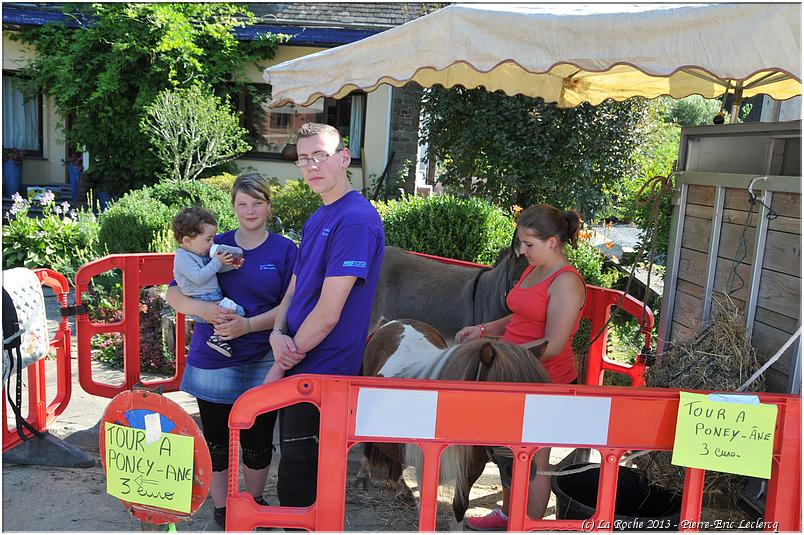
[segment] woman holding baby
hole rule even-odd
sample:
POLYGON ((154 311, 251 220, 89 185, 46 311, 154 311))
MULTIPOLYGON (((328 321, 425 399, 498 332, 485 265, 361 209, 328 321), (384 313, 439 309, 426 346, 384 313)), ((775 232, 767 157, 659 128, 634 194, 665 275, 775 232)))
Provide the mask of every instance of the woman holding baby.
MULTIPOLYGON (((269 338, 278 306, 290 281, 297 252, 297 246, 288 239, 267 230, 271 201, 269 183, 256 172, 239 175, 232 188, 232 206, 239 222, 238 229, 213 236, 213 243, 240 248, 243 252, 242 262, 237 269, 226 270, 218 269, 216 277, 222 295, 243 308, 243 315, 212 301, 194 299, 183 294, 179 286, 170 286, 167 299, 173 308, 182 313, 200 317, 208 323, 196 322, 180 388, 197 398, 205 438, 211 454, 213 470, 211 494, 215 510, 214 517, 220 527, 225 528, 225 510, 228 474, 228 417, 235 400, 248 389, 261 384, 274 361, 270 348, 269 338), (227 356, 209 340, 225 342, 231 356, 227 356)), ((243 471, 246 489, 258 504, 266 504, 262 496, 272 455, 272 439, 276 413, 260 414, 252 428, 241 432, 243 471)), ((225 254, 212 256, 207 262, 231 263, 232 257, 225 254)))

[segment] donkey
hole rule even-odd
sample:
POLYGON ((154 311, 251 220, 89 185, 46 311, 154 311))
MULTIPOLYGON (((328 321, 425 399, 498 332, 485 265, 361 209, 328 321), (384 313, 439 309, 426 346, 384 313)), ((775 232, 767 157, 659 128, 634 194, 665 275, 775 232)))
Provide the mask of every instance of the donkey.
POLYGON ((386 247, 384 260, 373 303, 371 326, 376 329, 383 320, 413 318, 428 323, 438 330, 448 341, 452 341, 456 333, 465 326, 492 321, 511 313, 505 302, 507 294, 520 278, 527 265, 525 258, 518 255, 513 243, 511 249, 502 249, 493 268, 477 268, 452 265, 421 257, 391 246, 386 247))
MULTIPOLYGON (((375 331, 366 347, 363 362, 363 375, 404 378, 535 383, 549 383, 549 377, 539 359, 547 345, 546 341, 536 347, 525 349, 517 345, 488 340, 480 340, 448 347, 440 333, 430 325, 417 320, 403 319, 389 322, 375 331)), ((453 502, 453 512, 457 523, 461 522, 467 509, 470 489, 482 473, 488 458, 484 446, 458 446, 447 449, 443 463, 445 480, 455 479, 456 487, 453 502)), ((385 462, 389 465, 390 486, 398 488, 400 493, 410 492, 401 476, 403 463, 421 466, 416 461, 417 448, 407 448, 402 444, 372 444, 388 458, 384 460, 367 446, 355 484, 366 488, 370 479, 370 465, 385 462)))

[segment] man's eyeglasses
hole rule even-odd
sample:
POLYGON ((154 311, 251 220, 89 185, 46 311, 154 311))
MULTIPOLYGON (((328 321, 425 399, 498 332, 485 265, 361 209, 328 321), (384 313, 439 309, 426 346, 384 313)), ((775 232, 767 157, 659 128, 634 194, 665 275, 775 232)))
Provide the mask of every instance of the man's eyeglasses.
POLYGON ((334 153, 330 154, 324 151, 319 152, 315 153, 308 158, 303 157, 293 162, 297 167, 301 168, 309 166, 311 164, 319 164, 324 162, 330 157, 344 149, 337 149, 334 153))

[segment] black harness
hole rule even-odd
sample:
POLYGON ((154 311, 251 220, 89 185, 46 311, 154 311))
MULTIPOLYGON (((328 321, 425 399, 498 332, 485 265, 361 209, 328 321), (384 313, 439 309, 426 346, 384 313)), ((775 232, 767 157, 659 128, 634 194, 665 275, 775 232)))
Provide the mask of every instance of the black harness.
POLYGON ((23 427, 39 438, 44 438, 44 435, 24 419, 21 414, 22 398, 22 356, 21 349, 23 329, 19 322, 15 306, 8 292, 3 287, 2 294, 2 323, 3 349, 7 352, 9 359, 9 375, 6 387, 9 403, 15 416, 17 432, 22 440, 28 440, 23 427), (16 370, 16 380, 15 399, 12 399, 11 390, 11 378, 16 370))

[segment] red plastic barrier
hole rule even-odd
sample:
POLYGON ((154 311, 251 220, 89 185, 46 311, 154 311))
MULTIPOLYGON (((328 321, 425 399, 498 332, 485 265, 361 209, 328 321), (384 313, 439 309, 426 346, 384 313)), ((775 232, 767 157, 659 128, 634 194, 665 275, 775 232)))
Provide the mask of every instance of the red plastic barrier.
POLYGON ((184 340, 185 323, 183 314, 176 313, 175 374, 167 380, 144 382, 140 375, 140 291, 143 287, 166 284, 172 279, 173 263, 173 252, 111 255, 86 264, 79 269, 76 275, 76 304, 80 304, 82 295, 87 291, 92 277, 118 268, 123 274, 123 316, 121 321, 113 323, 92 323, 86 313, 77 315, 78 364, 79 380, 83 389, 90 394, 111 398, 139 383, 150 388, 162 387, 164 393, 178 390, 186 360, 184 340), (124 380, 122 384, 112 385, 95 381, 92 376, 91 339, 95 334, 118 332, 124 334, 124 380))
MULTIPOLYGON (((511 493, 519 498, 511 502, 509 529, 513 531, 542 530, 610 531, 613 521, 620 459, 630 450, 672 450, 679 399, 679 389, 628 388, 576 385, 486 383, 400 379, 376 377, 347 377, 300 375, 249 390, 236 401, 230 416, 229 482, 227 500, 227 531, 250 531, 258 527, 301 528, 313 531, 343 531, 348 450, 355 444, 368 441, 417 444, 423 452, 419 529, 423 531, 435 531, 440 455, 448 445, 477 445, 475 422, 486 421, 488 405, 510 408, 524 405, 526 397, 572 396, 589 398, 599 404, 604 398, 611 401, 605 442, 561 443, 561 447, 597 448, 602 458, 596 511, 590 520, 536 520, 526 516, 529 464, 539 447, 557 445, 528 443, 509 438, 517 434, 486 431, 483 444, 510 447, 515 454, 511 493), (297 508, 257 505, 249 494, 238 490, 239 435, 241 430, 251 427, 259 414, 301 402, 313 403, 320 411, 318 489, 317 500, 311 507, 297 508), (433 437, 411 438, 358 434, 357 427, 361 409, 360 392, 375 389, 438 392, 433 437), (454 402, 469 399, 472 403, 454 402)), ((768 530, 777 527, 781 531, 801 531, 801 396, 759 393, 760 402, 778 405, 778 411, 772 462, 764 519, 768 530)), ((696 531, 700 517, 705 470, 687 469, 680 519, 683 531, 696 531)), ((422 411, 409 416, 414 420, 433 416, 422 411)))
MULTIPOLYGON (((591 322, 590 341, 595 338, 609 319, 612 308, 623 300, 620 306, 622 312, 629 314, 635 318, 640 326, 640 332, 645 335, 644 351, 651 350, 651 334, 654 324, 654 316, 649 307, 645 307, 643 320, 643 304, 629 295, 623 296, 624 292, 617 290, 586 285, 586 300, 581 316, 591 322)), ((629 365, 607 358, 608 328, 589 346, 587 363, 586 384, 602 385, 605 370, 628 376, 633 387, 644 385, 644 376, 647 366, 641 353, 635 356, 635 364, 629 365)), ((440 262, 465 267, 490 267, 485 265, 409 251, 413 254, 440 262)))
MULTIPOLYGON (((56 353, 57 378, 56 393, 52 401, 48 403, 47 396, 45 369, 45 358, 27 366, 28 413, 24 417, 37 431, 44 431, 65 409, 70 400, 71 392, 71 335, 67 317, 62 317, 54 335, 49 342, 50 350, 56 353)), ((33 270, 42 285, 50 287, 55 293, 61 309, 66 307, 69 288, 67 279, 61 274, 46 268, 33 270)), ((7 402, 3 401, 2 413, 4 424, 3 433, 3 452, 7 451, 22 441, 17 432, 13 416, 9 420, 7 402)), ((8 397, 4 385, 2 394, 4 400, 8 397)), ((23 429, 26 436, 31 434, 23 429)), ((16 375, 15 369, 12 377, 16 375)))

